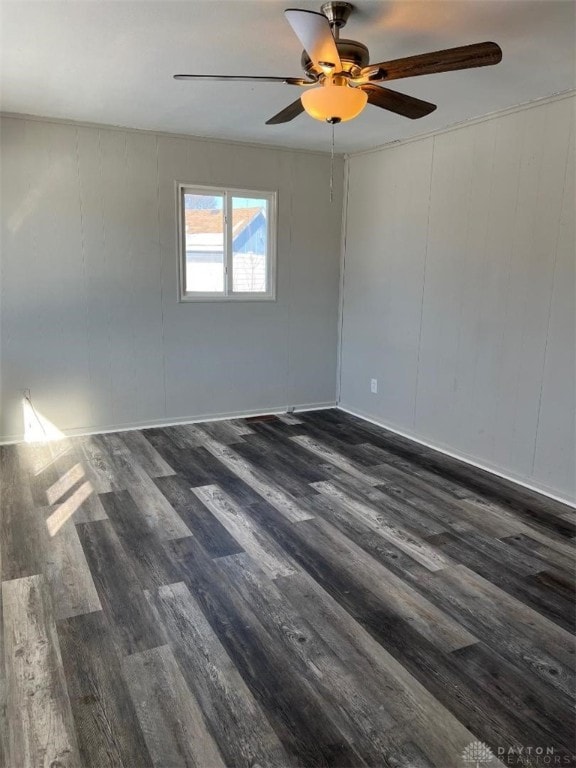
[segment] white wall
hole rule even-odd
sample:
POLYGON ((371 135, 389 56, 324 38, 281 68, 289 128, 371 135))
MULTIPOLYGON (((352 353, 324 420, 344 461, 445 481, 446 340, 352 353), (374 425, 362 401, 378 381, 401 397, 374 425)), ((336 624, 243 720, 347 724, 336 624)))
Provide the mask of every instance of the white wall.
POLYGON ((1 440, 22 438, 21 390, 30 387, 35 407, 61 430, 85 431, 181 420, 224 413, 264 411, 291 405, 325 404, 335 400, 342 163, 336 160, 335 201, 329 203, 329 156, 252 147, 144 133, 11 118, 1 120, 2 193, 1 440), (174 181, 279 190, 278 295, 276 303, 178 303, 174 181))
POLYGON ((412 436, 563 498, 575 499, 575 280, 574 97, 569 97, 376 152, 354 156, 349 160, 341 360, 341 406, 412 436), (370 394, 370 378, 378 378, 378 394, 370 394))

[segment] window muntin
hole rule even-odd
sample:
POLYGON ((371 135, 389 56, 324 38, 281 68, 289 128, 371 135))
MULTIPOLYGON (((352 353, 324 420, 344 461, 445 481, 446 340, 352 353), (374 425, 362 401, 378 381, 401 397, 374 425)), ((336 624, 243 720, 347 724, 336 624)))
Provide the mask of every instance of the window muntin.
POLYGON ((180 261, 180 297, 182 301, 207 300, 271 300, 275 298, 275 258, 276 194, 272 192, 201 187, 180 184, 178 188, 180 261))

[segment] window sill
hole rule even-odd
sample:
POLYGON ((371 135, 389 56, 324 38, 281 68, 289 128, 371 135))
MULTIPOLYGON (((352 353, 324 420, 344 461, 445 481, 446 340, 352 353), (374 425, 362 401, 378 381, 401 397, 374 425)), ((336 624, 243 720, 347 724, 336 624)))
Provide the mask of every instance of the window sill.
POLYGON ((197 295, 189 294, 185 294, 179 298, 179 303, 197 303, 216 302, 220 303, 255 302, 276 302, 276 296, 271 294, 261 295, 252 294, 238 295, 229 295, 229 296, 201 294, 197 295))

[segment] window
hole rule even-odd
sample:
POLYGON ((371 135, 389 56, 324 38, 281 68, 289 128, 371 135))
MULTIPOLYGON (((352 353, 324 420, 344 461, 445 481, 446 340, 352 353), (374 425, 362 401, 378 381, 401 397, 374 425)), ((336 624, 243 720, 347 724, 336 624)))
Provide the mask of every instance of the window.
POLYGON ((207 300, 271 300, 275 298, 275 264, 276 192, 189 186, 181 183, 178 187, 180 263, 180 297, 182 301, 207 300))

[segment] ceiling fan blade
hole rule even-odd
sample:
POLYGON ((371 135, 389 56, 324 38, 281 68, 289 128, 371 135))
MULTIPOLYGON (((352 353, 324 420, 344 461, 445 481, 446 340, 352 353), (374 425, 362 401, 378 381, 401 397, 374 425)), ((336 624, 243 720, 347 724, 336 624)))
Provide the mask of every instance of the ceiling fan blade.
POLYGON ((314 65, 321 67, 332 66, 335 72, 342 72, 342 65, 338 51, 331 29, 329 21, 325 15, 317 12, 297 9, 286 9, 285 14, 286 18, 314 65))
POLYGON ((266 125, 274 125, 288 122, 294 119, 304 111, 304 108, 300 99, 298 99, 292 103, 268 120, 266 121, 266 125))
POLYGON ((502 58, 502 51, 496 43, 489 42, 475 44, 427 53, 370 65, 366 70, 378 67, 383 71, 378 79, 389 80, 493 65, 499 63, 502 58))
POLYGON ((361 86, 361 90, 367 93, 369 103, 400 115, 413 119, 417 119, 425 116, 436 110, 436 105, 427 102, 392 90, 375 85, 369 84, 361 86))
POLYGON ((280 77, 258 76, 247 76, 207 75, 177 74, 172 77, 177 80, 208 81, 252 82, 275 82, 293 85, 313 85, 316 81, 302 78, 280 77))

